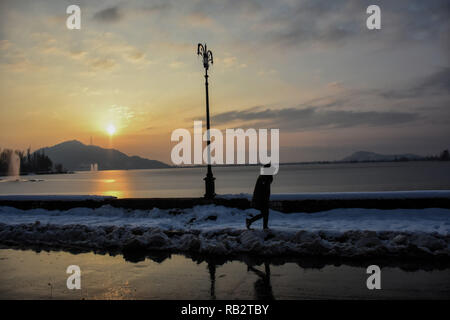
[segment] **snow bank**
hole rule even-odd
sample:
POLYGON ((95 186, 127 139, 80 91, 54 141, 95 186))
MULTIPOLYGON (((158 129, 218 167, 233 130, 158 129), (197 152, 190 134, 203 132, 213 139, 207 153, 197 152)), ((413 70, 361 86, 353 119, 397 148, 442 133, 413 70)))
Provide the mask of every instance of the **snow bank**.
MULTIPOLYGON (((56 247, 127 251, 140 250, 168 250, 176 252, 193 252, 209 254, 230 255, 249 253, 261 255, 320 255, 350 257, 361 256, 441 256, 450 257, 450 210, 435 208, 426 209, 390 210, 364 209, 338 209, 312 214, 301 213, 287 214, 271 211, 270 220, 271 231, 266 232, 259 230, 244 230, 244 218, 258 212, 253 209, 243 210, 212 205, 205 205, 187 209, 171 209, 133 210, 103 206, 96 209, 76 208, 65 211, 50 211, 42 209, 23 210, 7 207, 0 207, 0 243, 8 245, 43 245, 56 247)), ((260 223, 255 223, 254 228, 260 228, 260 223)))
MULTIPOLYGON (((369 199, 415 199, 438 198, 450 198, 450 190, 422 190, 418 191, 398 191, 376 192, 341 192, 307 193, 285 194, 272 194, 270 199, 273 201, 292 200, 346 200, 369 199)), ((240 198, 251 199, 252 195, 244 193, 238 194, 230 194, 218 195, 219 198, 230 199, 240 198)))
POLYGON ((450 236, 441 235, 436 233, 412 232, 372 231, 348 231, 341 233, 321 231, 314 232, 301 230, 291 232, 250 230, 219 229, 208 231, 193 230, 171 231, 150 227, 108 226, 90 227, 83 225, 43 225, 39 223, 30 224, 10 225, 0 224, 0 244, 15 246, 47 246, 59 248, 68 248, 89 249, 103 251, 140 252, 155 250, 177 252, 190 252, 226 256, 241 254, 249 254, 270 256, 287 255, 296 255, 340 257, 384 257, 388 256, 405 257, 450 257, 449 245, 450 241, 450 236))

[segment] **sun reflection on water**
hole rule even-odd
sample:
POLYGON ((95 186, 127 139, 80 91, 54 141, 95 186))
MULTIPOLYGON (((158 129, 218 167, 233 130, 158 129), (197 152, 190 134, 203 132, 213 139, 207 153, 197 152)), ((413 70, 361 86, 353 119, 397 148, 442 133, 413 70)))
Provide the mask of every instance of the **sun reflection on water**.
POLYGON ((118 170, 107 170, 105 171, 100 171, 96 172, 98 179, 94 185, 94 189, 92 191, 93 194, 99 195, 110 196, 114 196, 118 198, 129 197, 130 193, 129 184, 130 186, 129 176, 126 171, 118 170))

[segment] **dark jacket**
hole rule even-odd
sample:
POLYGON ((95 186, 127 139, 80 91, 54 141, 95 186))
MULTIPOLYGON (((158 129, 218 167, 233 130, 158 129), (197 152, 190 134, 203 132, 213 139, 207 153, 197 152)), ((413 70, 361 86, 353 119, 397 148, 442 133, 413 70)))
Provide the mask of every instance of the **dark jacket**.
POLYGON ((273 180, 273 176, 271 175, 260 175, 257 180, 253 194, 252 203, 252 207, 258 209, 268 208, 269 206, 270 192, 270 184, 271 184, 273 180))

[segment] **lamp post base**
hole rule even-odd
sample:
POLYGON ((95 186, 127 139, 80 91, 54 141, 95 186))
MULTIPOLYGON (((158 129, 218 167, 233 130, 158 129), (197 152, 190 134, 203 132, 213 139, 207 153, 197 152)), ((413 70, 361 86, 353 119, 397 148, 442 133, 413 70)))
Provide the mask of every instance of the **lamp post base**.
POLYGON ((215 196, 215 182, 214 184, 215 179, 212 174, 208 173, 204 179, 205 183, 205 189, 206 191, 204 195, 204 198, 209 199, 213 199, 215 196))

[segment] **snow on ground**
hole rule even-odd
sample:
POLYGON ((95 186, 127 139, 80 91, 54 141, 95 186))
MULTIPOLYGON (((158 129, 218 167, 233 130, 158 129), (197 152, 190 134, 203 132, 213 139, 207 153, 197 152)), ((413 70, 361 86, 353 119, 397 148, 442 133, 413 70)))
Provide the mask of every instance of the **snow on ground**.
POLYGON ((76 208, 65 211, 50 211, 43 209, 22 210, 9 207, 0 207, 0 244, 13 245, 43 245, 61 247, 72 247, 102 250, 155 250, 188 251, 209 254, 229 255, 243 253, 266 255, 288 255, 367 256, 439 256, 450 257, 450 210, 437 208, 384 210, 372 209, 337 209, 312 214, 302 213, 284 214, 272 210, 270 214, 270 231, 261 231, 261 222, 253 224, 256 230, 246 230, 244 225, 245 217, 258 212, 253 209, 243 210, 213 205, 196 206, 190 209, 170 209, 134 210, 110 207, 106 205, 96 209, 76 208))
MULTIPOLYGON (((367 199, 414 199, 437 198, 450 198, 450 190, 422 190, 418 191, 394 191, 372 192, 334 192, 312 193, 279 194, 272 194, 270 199, 273 201, 290 200, 344 200, 367 199)), ((252 195, 244 193, 238 194, 230 194, 218 195, 217 197, 228 199, 241 198, 251 199, 252 195)))
MULTIPOLYGON (((33 223, 38 220, 42 224, 50 224, 63 225, 76 224, 90 226, 127 226, 157 227, 164 230, 182 230, 186 229, 207 230, 223 229, 227 228, 238 229, 245 229, 245 218, 258 213, 255 209, 244 210, 222 206, 210 205, 196 206, 189 209, 169 209, 133 210, 106 205, 96 209, 84 208, 75 208, 63 211, 39 209, 23 210, 7 207, 0 207, 0 223, 15 224, 33 223)), ((390 231, 411 231, 436 232, 446 235, 450 234, 450 210, 438 208, 418 209, 401 209, 389 210, 344 208, 315 213, 298 213, 286 214, 271 210, 270 215, 270 227, 275 230, 286 231, 304 230, 315 231, 329 231, 342 232, 352 230, 390 231)), ((255 223, 254 227, 261 228, 261 221, 255 223)))

